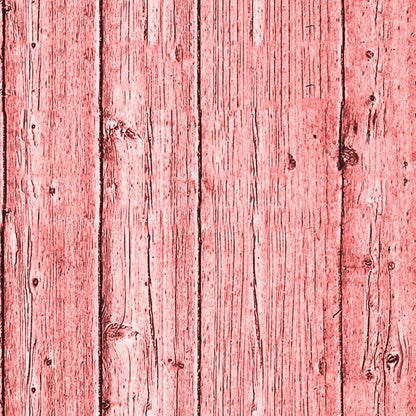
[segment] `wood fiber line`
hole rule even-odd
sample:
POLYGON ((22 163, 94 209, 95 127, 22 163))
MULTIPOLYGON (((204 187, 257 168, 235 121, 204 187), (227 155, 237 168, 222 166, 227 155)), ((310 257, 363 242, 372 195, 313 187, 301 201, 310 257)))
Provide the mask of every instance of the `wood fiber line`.
POLYGON ((194 415, 198 407, 198 344, 197 340, 198 312, 198 182, 197 27, 197 3, 193 0, 178 1, 172 0, 104 0, 103 5, 103 92, 104 138, 102 246, 103 274, 103 316, 102 321, 103 343, 103 409, 106 415, 136 414, 155 415, 194 415))
POLYGON ((98 301, 97 297, 99 177, 98 47, 99 41, 97 2, 86 0, 67 2, 63 0, 22 1, 2 2, 5 22, 3 57, 4 61, 3 96, 4 112, 7 116, 7 195, 4 219, 4 274, 3 278, 4 344, 4 410, 4 415, 98 415, 98 301))
POLYGON ((342 123, 344 171, 344 209, 342 278, 343 282, 343 335, 345 376, 344 389, 344 416, 377 415, 391 416, 413 415, 416 411, 415 387, 416 383, 416 370, 414 361, 416 280, 415 276, 416 240, 414 196, 415 192, 416 144, 414 137, 416 129, 416 69, 415 60, 416 10, 414 2, 405 0, 400 2, 377 0, 364 3, 345 0, 345 29, 346 33, 345 56, 345 104, 342 123))
POLYGON ((338 129, 342 96, 340 47, 342 40, 339 2, 291 0, 212 0, 201 4, 201 93, 203 166, 201 219, 202 223, 202 308, 201 415, 335 415, 341 413, 339 275, 341 193, 341 173, 338 169, 339 148, 338 129))

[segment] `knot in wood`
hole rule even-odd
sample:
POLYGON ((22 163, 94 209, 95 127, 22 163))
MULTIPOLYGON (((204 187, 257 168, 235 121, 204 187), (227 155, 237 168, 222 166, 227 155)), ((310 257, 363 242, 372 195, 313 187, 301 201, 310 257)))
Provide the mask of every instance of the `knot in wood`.
POLYGON ((386 362, 389 372, 390 371, 397 365, 400 359, 399 355, 397 354, 391 354, 391 353, 387 355, 386 362))
POLYGON ((288 169, 291 170, 295 169, 296 167, 296 161, 294 157, 289 153, 288 154, 288 158, 289 160, 288 165, 288 169))
POLYGON ((358 163, 359 159, 359 157, 355 150, 350 147, 346 146, 342 149, 341 153, 341 157, 343 165, 344 166, 348 165, 350 166, 354 166, 358 163))
POLYGON ((368 267, 368 268, 372 267, 373 263, 370 257, 366 257, 363 261, 364 266, 368 267))
POLYGON ((366 372, 365 377, 366 375, 367 380, 371 380, 374 378, 374 374, 373 373, 369 368, 366 372))
POLYGON ((372 58, 374 57, 374 52, 370 50, 367 50, 366 54, 367 58, 371 59, 372 58))

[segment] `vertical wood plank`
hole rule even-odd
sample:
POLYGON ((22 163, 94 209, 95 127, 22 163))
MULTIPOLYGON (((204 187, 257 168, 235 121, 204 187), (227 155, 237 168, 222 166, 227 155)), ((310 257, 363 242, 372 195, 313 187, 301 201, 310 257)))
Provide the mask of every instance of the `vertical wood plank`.
POLYGON ((341 412, 339 309, 339 267, 341 196, 341 176, 338 170, 338 126, 341 96, 341 64, 340 60, 341 26, 340 3, 328 1, 214 0, 202 3, 201 68, 203 169, 202 188, 203 259, 202 292, 202 415, 335 415, 341 412))
POLYGON ((194 413, 196 406, 196 286, 198 270, 197 243, 197 187, 198 181, 197 147, 196 50, 196 1, 154 0, 105 0, 103 4, 103 69, 104 147, 103 264, 103 407, 107 414, 185 415, 194 413))
POLYGON ((99 126, 98 100, 99 88, 99 25, 97 1, 83 0, 68 2, 61 0, 23 1, 7 1, 5 36, 5 112, 7 116, 7 201, 5 227, 5 281, 4 285, 5 337, 4 365, 5 369, 4 413, 8 415, 98 415, 98 255, 99 159, 98 148, 99 126))
POLYGON ((345 166, 344 171, 343 270, 343 310, 345 385, 345 415, 410 415, 416 412, 415 388, 416 384, 416 368, 414 362, 414 346, 416 339, 414 324, 416 319, 415 302, 416 293, 415 282, 416 235, 414 197, 415 191, 416 143, 414 139, 416 124, 416 72, 414 43, 416 34, 415 4, 411 1, 372 1, 364 3, 345 0, 345 94, 346 98, 342 127, 345 166))

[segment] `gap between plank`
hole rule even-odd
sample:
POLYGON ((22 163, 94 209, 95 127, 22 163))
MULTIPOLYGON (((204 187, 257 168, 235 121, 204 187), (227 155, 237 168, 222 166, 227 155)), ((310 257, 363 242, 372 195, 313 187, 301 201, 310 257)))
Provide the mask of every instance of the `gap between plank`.
POLYGON ((338 169, 341 170, 341 207, 340 230, 339 266, 339 278, 338 282, 339 290, 339 332, 340 354, 340 398, 341 416, 344 416, 344 369, 343 346, 343 289, 342 285, 343 277, 342 269, 343 251, 343 237, 344 217, 345 213, 344 208, 344 201, 345 197, 344 188, 344 181, 345 183, 344 172, 345 164, 343 158, 343 154, 345 143, 345 139, 343 135, 343 116, 345 104, 345 64, 344 60, 345 56, 345 0, 341 0, 341 45, 340 52, 341 74, 341 98, 339 118, 339 152, 338 169))
POLYGON ((1 328, 1 346, 2 350, 1 365, 1 390, 2 416, 5 416, 5 332, 5 258, 5 228, 7 195, 7 118, 5 105, 6 89, 5 62, 5 54, 6 18, 6 1, 2 0, 2 43, 1 48, 2 64, 1 99, 2 100, 3 142, 3 170, 2 185, 3 191, 2 210, 1 247, 1 328))
POLYGON ((197 212, 198 256, 197 294, 197 341, 196 396, 196 415, 201 416, 201 362, 202 354, 201 343, 202 307, 201 295, 202 289, 202 234, 201 215, 202 193, 202 129, 201 90, 201 0, 196 0, 197 18, 197 77, 196 81, 197 93, 197 127, 198 147, 197 151, 198 157, 198 192, 197 212))
POLYGON ((98 239, 98 320, 98 385, 98 414, 102 416, 103 393, 103 360, 102 356, 103 338, 102 323, 103 301, 102 291, 103 281, 102 246, 102 231, 103 209, 104 187, 103 157, 104 155, 104 140, 103 99, 103 38, 103 0, 98 0, 99 26, 99 89, 98 96, 99 118, 99 204, 99 216, 98 239))
POLYGON ((197 335, 196 346, 197 352, 196 373, 196 412, 197 416, 201 416, 201 365, 202 351, 201 346, 202 304, 201 300, 202 284, 202 234, 201 215, 202 193, 202 130, 201 89, 201 0, 196 0, 197 19, 196 24, 196 45, 197 51, 196 86, 196 101, 198 116, 198 201, 197 212, 198 234, 198 266, 197 289, 197 335))

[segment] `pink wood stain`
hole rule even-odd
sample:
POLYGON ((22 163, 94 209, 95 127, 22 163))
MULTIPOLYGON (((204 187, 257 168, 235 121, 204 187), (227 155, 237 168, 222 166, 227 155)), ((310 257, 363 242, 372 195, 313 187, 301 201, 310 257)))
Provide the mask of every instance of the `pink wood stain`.
POLYGON ((411 0, 373 0, 366 2, 347 0, 75 0, 9 0, 2 3, 0 129, 2 136, 0 168, 2 172, 1 295, 1 412, 2 416, 119 415, 411 416, 416 414, 415 309, 416 212, 414 207, 416 148, 416 71, 415 56, 416 7, 411 0))

